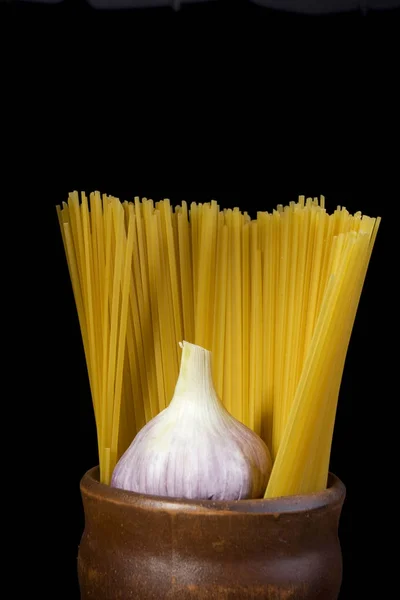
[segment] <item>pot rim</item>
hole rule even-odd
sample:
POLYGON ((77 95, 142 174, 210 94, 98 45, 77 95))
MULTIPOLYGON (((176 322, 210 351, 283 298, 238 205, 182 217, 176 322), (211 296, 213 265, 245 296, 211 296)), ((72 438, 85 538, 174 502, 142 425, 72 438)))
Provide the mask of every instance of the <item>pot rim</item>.
POLYGON ((252 514, 267 514, 274 515, 284 513, 299 513, 336 506, 341 507, 345 499, 346 489, 341 480, 332 473, 329 473, 327 490, 306 495, 298 495, 264 499, 255 499, 231 501, 192 500, 142 494, 111 487, 99 482, 99 467, 97 466, 87 471, 81 479, 80 487, 82 495, 106 502, 114 503, 149 510, 160 510, 172 512, 192 512, 210 514, 225 512, 241 514, 245 513, 252 514))

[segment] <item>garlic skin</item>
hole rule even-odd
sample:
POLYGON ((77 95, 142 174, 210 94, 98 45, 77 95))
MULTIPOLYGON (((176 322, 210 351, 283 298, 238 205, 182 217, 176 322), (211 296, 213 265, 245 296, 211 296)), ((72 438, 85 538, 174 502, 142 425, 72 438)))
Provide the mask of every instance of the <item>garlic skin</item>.
POLYGON ((221 403, 214 388, 211 369, 211 353, 200 346, 184 342, 180 345, 183 349, 179 377, 170 405, 144 426, 116 465, 110 486, 144 494, 190 499, 223 500, 227 501, 263 497, 272 468, 272 461, 268 448, 258 435, 231 416, 221 403))

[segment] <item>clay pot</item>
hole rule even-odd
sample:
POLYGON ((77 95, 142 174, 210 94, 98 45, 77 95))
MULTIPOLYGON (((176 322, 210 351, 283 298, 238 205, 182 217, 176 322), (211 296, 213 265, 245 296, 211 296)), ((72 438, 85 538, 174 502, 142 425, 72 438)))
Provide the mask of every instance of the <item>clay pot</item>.
POLYGON ((334 600, 338 597, 342 575, 342 559, 338 536, 338 524, 346 488, 335 475, 330 475, 329 487, 326 491, 312 495, 263 500, 247 500, 234 502, 186 501, 141 495, 112 488, 98 482, 98 468, 93 468, 82 478, 81 487, 85 513, 85 528, 79 551, 78 568, 82 600, 150 599, 209 600, 263 599, 270 600, 334 600))

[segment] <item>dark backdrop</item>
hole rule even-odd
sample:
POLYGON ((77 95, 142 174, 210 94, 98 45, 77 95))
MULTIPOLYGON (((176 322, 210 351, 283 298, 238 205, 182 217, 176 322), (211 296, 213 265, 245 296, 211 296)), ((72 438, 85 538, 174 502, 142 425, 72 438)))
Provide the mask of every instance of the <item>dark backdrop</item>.
POLYGON ((337 204, 383 218, 354 328, 341 387, 330 468, 345 482, 348 491, 339 530, 344 555, 344 579, 340 600, 351 600, 368 590, 377 598, 391 597, 383 589, 388 568, 377 567, 381 555, 389 560, 382 535, 392 527, 386 522, 386 495, 391 482, 383 472, 388 461, 393 390, 389 380, 395 348, 397 318, 390 305, 396 301, 397 260, 395 218, 398 190, 394 183, 397 171, 396 111, 392 106, 396 75, 394 42, 399 25, 397 12, 363 16, 359 13, 319 18, 284 15, 236 2, 191 7, 176 15, 168 10, 110 13, 95 13, 76 0, 57 7, 38 7, 16 4, 0 5, 2 26, 13 33, 12 75, 5 96, 15 91, 9 123, 14 132, 15 153, 8 164, 14 183, 8 199, 22 210, 33 229, 33 240, 26 252, 26 274, 31 320, 37 321, 38 331, 31 360, 39 360, 38 373, 44 373, 35 409, 40 413, 44 433, 34 439, 41 449, 31 453, 51 492, 39 496, 42 511, 38 534, 46 549, 32 589, 42 598, 79 598, 76 576, 77 549, 84 523, 78 483, 83 473, 97 462, 95 429, 80 333, 54 207, 73 189, 89 191, 97 189, 127 199, 140 195, 155 198, 169 197, 172 202, 217 199, 223 207, 237 205, 253 214, 304 195, 325 195, 327 207, 333 210, 337 204), (34 302, 41 310, 33 312, 34 302))

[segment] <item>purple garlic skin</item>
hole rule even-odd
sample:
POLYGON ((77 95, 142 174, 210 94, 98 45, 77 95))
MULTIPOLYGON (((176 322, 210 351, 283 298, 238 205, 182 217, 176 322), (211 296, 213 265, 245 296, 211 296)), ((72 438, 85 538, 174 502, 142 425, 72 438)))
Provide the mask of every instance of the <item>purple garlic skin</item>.
POLYGON ((179 376, 171 404, 142 428, 117 464, 112 475, 111 486, 143 494, 189 499, 223 500, 227 501, 263 497, 272 468, 272 461, 268 448, 259 436, 230 415, 219 400, 213 385, 211 369, 211 353, 199 346, 184 342, 179 376))

